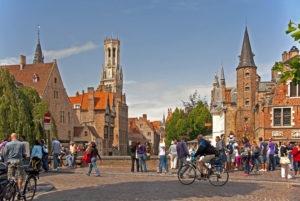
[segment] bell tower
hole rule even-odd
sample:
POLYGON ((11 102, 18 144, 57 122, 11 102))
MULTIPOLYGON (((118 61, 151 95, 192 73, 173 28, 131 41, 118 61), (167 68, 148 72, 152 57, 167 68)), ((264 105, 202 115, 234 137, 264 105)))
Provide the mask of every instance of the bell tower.
POLYGON ((122 93, 123 83, 123 74, 122 69, 120 66, 120 40, 118 39, 113 39, 112 36, 109 40, 107 37, 104 41, 105 66, 103 67, 102 65, 101 80, 100 85, 98 89, 98 90, 102 91, 106 91, 114 93, 122 93))

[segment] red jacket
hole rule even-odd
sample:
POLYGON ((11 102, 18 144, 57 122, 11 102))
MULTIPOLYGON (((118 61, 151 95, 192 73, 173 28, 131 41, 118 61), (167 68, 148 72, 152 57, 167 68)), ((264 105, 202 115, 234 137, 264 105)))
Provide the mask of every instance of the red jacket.
POLYGON ((292 150, 293 156, 293 161, 300 162, 300 150, 296 149, 298 148, 296 147, 292 150))

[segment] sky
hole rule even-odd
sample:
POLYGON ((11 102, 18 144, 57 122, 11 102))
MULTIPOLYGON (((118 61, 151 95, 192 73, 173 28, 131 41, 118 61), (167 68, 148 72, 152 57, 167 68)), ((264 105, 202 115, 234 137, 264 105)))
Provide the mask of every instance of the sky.
POLYGON ((300 23, 299 0, 293 0, 151 0, 91 0, 87 1, 71 0, 28 0, 24 1, 10 0, 0 0, 0 64, 19 64, 19 55, 27 55, 27 64, 32 62, 37 40, 37 25, 40 25, 40 37, 42 50, 45 55, 45 62, 50 62, 56 59, 68 96, 75 96, 76 91, 87 90, 88 86, 97 88, 100 82, 101 74, 101 67, 104 62, 103 40, 107 37, 119 38, 121 42, 120 61, 124 75, 124 90, 129 108, 129 117, 138 117, 145 113, 152 120, 162 120, 163 114, 167 114, 168 108, 182 107, 182 103, 196 90, 209 103, 213 80, 215 73, 220 74, 221 64, 224 68, 225 76, 227 86, 235 86, 236 80, 236 68, 239 62, 238 55, 240 54, 245 27, 247 26, 253 53, 258 73, 264 81, 270 80, 270 70, 276 61, 281 60, 281 54, 295 45, 299 48, 299 43, 295 42, 290 36, 285 34, 289 20, 300 23))

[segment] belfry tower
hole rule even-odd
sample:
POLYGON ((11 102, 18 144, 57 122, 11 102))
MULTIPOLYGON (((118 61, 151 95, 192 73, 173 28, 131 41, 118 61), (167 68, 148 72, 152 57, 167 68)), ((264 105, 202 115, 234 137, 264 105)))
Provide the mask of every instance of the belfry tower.
POLYGON ((102 66, 101 79, 100 85, 98 89, 98 90, 102 91, 106 91, 114 93, 122 93, 123 85, 123 74, 122 69, 120 66, 120 40, 111 38, 109 39, 106 38, 104 41, 105 64, 105 67, 102 66))

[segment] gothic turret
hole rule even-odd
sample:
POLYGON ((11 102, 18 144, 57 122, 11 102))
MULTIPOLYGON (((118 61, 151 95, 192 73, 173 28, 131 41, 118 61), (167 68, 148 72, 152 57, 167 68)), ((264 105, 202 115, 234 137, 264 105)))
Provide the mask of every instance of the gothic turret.
POLYGON ((44 63, 44 57, 42 53, 41 45, 40 45, 39 30, 39 26, 38 29, 38 39, 36 48, 33 62, 34 64, 37 63, 44 63))
POLYGON ((224 85, 225 83, 225 79, 223 66, 222 64, 221 71, 221 77, 220 81, 221 79, 221 84, 224 85))
POLYGON ((247 27, 245 29, 244 38, 243 42, 242 49, 240 57, 240 61, 238 67, 238 68, 249 67, 255 67, 256 69, 256 66, 253 59, 254 55, 251 49, 251 48, 247 27))

